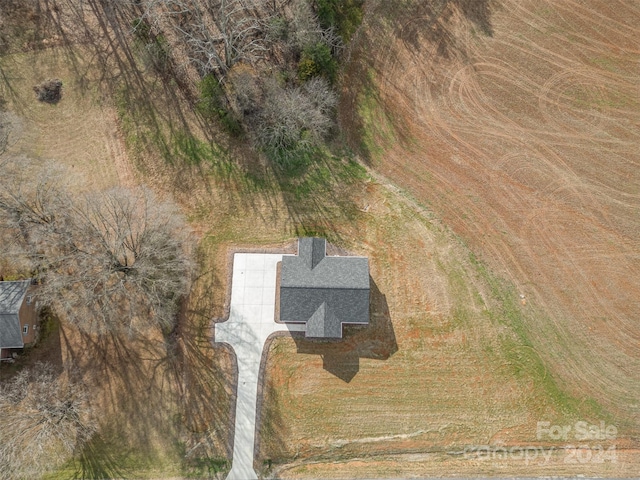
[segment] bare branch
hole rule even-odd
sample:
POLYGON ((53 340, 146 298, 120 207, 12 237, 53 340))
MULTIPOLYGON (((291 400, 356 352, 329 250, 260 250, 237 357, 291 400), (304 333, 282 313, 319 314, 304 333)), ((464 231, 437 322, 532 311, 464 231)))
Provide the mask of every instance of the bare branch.
POLYGON ((130 332, 153 325, 168 327, 174 324, 178 302, 188 291, 192 264, 186 246, 188 241, 185 223, 174 204, 160 201, 148 189, 132 190, 119 188, 86 196, 80 201, 72 199, 66 194, 58 177, 45 168, 49 174, 32 176, 14 172, 15 181, 10 181, 0 191, 0 219, 3 235, 12 237, 17 249, 21 251, 42 284, 37 293, 42 303, 52 306, 63 318, 88 331, 126 330, 130 332))
POLYGON ((201 76, 214 72, 221 78, 238 61, 253 61, 261 56, 266 51, 264 26, 262 21, 256 16, 254 1, 228 0, 209 1, 187 0, 147 0, 144 4, 144 18, 148 18, 151 25, 158 25, 168 19, 174 30, 185 46, 189 60, 198 70, 201 76))
POLYGON ((274 83, 269 86, 266 93, 266 102, 260 118, 258 129, 258 139, 261 144, 268 149, 289 150, 293 148, 308 147, 319 142, 326 135, 333 123, 331 119, 331 110, 335 107, 336 97, 325 80, 321 78, 314 78, 301 87, 285 89, 274 83))
POLYGON ((68 371, 57 376, 50 364, 37 364, 32 369, 24 370, 17 374, 11 381, 3 383, 0 387, 0 478, 38 478, 43 474, 56 468, 67 460, 92 437, 96 429, 95 420, 87 401, 87 391, 83 384, 72 381, 68 371))
POLYGON ((139 192, 118 188, 88 197, 74 209, 73 253, 63 257, 63 261, 49 269, 40 295, 56 309, 65 313, 66 319, 89 331, 100 332, 111 330, 126 329, 131 332, 139 328, 151 325, 166 327, 173 325, 178 302, 188 292, 191 263, 183 247, 187 242, 184 222, 173 204, 158 201, 151 191, 144 189, 139 192))

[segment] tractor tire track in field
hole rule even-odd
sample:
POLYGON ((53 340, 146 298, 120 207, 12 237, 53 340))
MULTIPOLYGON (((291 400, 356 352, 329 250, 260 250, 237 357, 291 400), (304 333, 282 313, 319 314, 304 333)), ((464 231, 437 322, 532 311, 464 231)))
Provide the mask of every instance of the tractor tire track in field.
MULTIPOLYGON (((422 17, 408 15, 392 33, 373 21, 368 45, 380 103, 389 118, 396 119, 399 140, 378 159, 380 171, 428 204, 487 261, 496 272, 512 280, 544 313, 528 329, 538 350, 562 384, 578 397, 591 397, 622 418, 631 419, 637 431, 640 412, 640 281, 640 146, 640 5, 631 1, 525 1, 505 0, 497 2, 491 19, 492 35, 476 34, 475 23, 454 7, 442 33, 449 50, 442 54, 442 43, 425 34, 422 43, 402 38, 422 17)), ((434 19, 423 30, 433 31, 434 19)))

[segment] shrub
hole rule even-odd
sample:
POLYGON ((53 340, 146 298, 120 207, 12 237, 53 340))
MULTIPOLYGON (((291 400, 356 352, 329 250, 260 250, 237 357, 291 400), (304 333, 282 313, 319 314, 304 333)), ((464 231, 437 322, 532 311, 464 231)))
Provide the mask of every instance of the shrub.
POLYGON ((319 42, 304 48, 298 67, 298 76, 301 81, 305 81, 317 76, 323 76, 332 83, 335 79, 336 74, 338 67, 337 61, 332 55, 330 47, 323 42, 319 42))
POLYGON ((153 69, 160 74, 165 73, 169 70, 170 64, 169 46, 164 36, 158 35, 159 36, 150 37, 149 41, 144 44, 142 53, 145 66, 153 69))
POLYGON ((242 128, 239 122, 231 112, 225 107, 225 94, 222 86, 216 77, 212 74, 208 74, 203 77, 200 83, 200 99, 195 109, 206 119, 209 120, 217 119, 228 133, 234 136, 238 135, 242 132, 242 128))
POLYGON ((132 21, 132 30, 137 39, 147 42, 149 40, 151 32, 151 27, 147 21, 143 18, 137 18, 132 21))
POLYGON ((61 98, 62 92, 62 81, 58 79, 48 79, 40 84, 33 87, 39 101, 54 104, 59 102, 61 98))
POLYGON ((289 33, 288 38, 294 50, 298 53, 308 46, 316 43, 322 40, 322 31, 317 17, 307 0, 296 0, 292 6, 292 15, 291 22, 289 26, 289 33))
POLYGON ((48 472, 62 465, 68 460, 91 439, 97 428, 96 417, 90 405, 87 387, 82 383, 71 380, 75 372, 69 371, 59 375, 50 364, 36 363, 33 367, 22 370, 11 379, 0 384, 0 479, 10 479, 41 478, 48 472))
POLYGON ((212 114, 216 114, 218 109, 222 108, 222 101, 224 94, 223 88, 217 78, 212 73, 204 76, 200 82, 199 88, 200 92, 200 100, 198 104, 199 111, 204 117, 212 114))
POLYGON ((231 109, 235 111, 241 118, 245 118, 256 113, 262 102, 261 97, 262 93, 259 81, 259 73, 250 67, 244 64, 237 64, 231 70, 227 76, 227 85, 231 87, 227 91, 228 93, 227 98, 231 109))
POLYGON ((328 133, 333 124, 332 111, 336 103, 336 96, 331 90, 326 80, 321 78, 313 78, 302 87, 284 89, 276 84, 271 84, 266 93, 265 106, 261 114, 257 131, 259 144, 276 159, 288 161, 292 156, 298 156, 318 145, 328 133))
POLYGON ((135 18, 131 24, 132 32, 135 37, 135 45, 139 53, 146 68, 154 69, 157 73, 162 74, 166 73, 169 69, 171 60, 169 43, 163 35, 154 33, 151 26, 147 20, 143 18, 135 18))
POLYGON ((286 41, 288 37, 289 33, 289 25, 287 21, 284 17, 276 16, 271 18, 267 26, 267 39, 270 41, 286 41))
POLYGON ((336 28, 345 41, 349 40, 362 21, 362 9, 364 0, 316 0, 315 5, 319 21, 322 27, 326 29, 332 27, 336 28))

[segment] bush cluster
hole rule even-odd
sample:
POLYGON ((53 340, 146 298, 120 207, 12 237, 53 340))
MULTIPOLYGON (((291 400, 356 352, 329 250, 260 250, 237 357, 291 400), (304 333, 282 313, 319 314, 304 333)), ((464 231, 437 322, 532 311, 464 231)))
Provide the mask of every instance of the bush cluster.
POLYGON ((40 84, 33 87, 33 91, 34 90, 39 101, 47 103, 54 104, 60 101, 62 94, 62 81, 58 79, 48 79, 40 84))
MULTIPOLYGON (((187 56, 200 75, 199 96, 196 106, 198 112, 205 120, 219 122, 228 133, 236 136, 245 131, 259 148, 268 154, 278 152, 277 158, 290 156, 287 152, 309 151, 309 147, 320 144, 330 132, 334 117, 335 95, 330 85, 335 83, 339 67, 338 58, 344 45, 343 39, 351 36, 361 21, 363 0, 291 0, 285 8, 277 8, 275 13, 262 10, 258 3, 250 3, 254 8, 239 0, 231 0, 208 11, 189 6, 193 22, 187 26, 177 23, 175 29, 187 56), (319 102, 318 91, 324 92, 324 98, 319 102), (218 27, 209 29, 209 20, 218 27)), ((133 23, 134 31, 140 42, 148 43, 151 36, 149 25, 141 20, 133 23)))
POLYGON ((298 65, 298 75, 300 80, 304 82, 313 77, 322 76, 326 78, 332 83, 334 82, 338 67, 337 59, 332 54, 330 47, 325 43, 319 42, 308 46, 303 50, 300 61, 298 65))
POLYGON ((317 0, 314 2, 320 24, 324 28, 335 28, 345 41, 348 41, 361 23, 362 19, 364 0, 317 0))
POLYGON ((212 74, 208 74, 203 77, 199 84, 200 94, 200 98, 196 108, 202 117, 208 120, 217 119, 229 134, 236 136, 242 132, 242 127, 232 111, 226 106, 224 89, 217 78, 212 74))

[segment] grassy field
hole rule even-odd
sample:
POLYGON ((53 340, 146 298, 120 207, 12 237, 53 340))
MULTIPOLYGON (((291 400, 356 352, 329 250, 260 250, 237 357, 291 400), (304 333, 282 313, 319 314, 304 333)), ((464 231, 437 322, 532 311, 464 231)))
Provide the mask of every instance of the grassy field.
MULTIPOLYGON (((186 475, 207 476, 209 472, 224 472, 228 467, 228 448, 229 380, 216 370, 231 359, 223 352, 214 353, 210 340, 210 322, 214 314, 210 295, 209 274, 195 280, 189 304, 183 313, 178 330, 168 337, 154 331, 141 338, 112 336, 97 338, 84 335, 66 324, 52 332, 53 337, 30 353, 29 362, 39 360, 76 366, 91 389, 91 407, 100 414, 100 432, 76 459, 50 478, 154 478, 186 475)), ((136 170, 135 155, 125 135, 128 131, 118 111, 117 96, 103 80, 101 69, 89 48, 73 45, 36 51, 11 53, 0 58, 3 81, 0 90, 11 120, 8 155, 20 155, 52 161, 67 166, 74 177, 71 187, 78 193, 120 185, 135 186, 140 181, 153 183, 157 176, 144 177, 144 171, 136 170), (62 100, 54 105, 38 103, 31 87, 44 79, 58 77, 64 82, 62 100)), ((161 196, 171 193, 159 190, 161 196)))
POLYGON ((629 459, 637 455, 639 346, 637 286, 628 280, 638 272, 638 138, 636 125, 639 117, 637 64, 639 60, 635 40, 640 12, 634 2, 408 2, 393 11, 385 1, 372 4, 346 76, 341 119, 353 145, 360 145, 369 163, 428 207, 482 260, 478 265, 494 298, 501 299, 502 307, 487 316, 513 328, 519 348, 502 342, 504 354, 522 356, 523 363, 544 374, 543 388, 567 411, 578 405, 625 429, 624 443, 630 447, 629 459), (383 149, 369 146, 372 131, 383 149), (496 274, 509 283, 496 282, 496 274), (541 360, 528 358, 533 351, 541 360))
POLYGON ((343 345, 326 347, 282 338, 272 343, 266 369, 268 381, 260 442, 263 468, 283 478, 315 478, 460 474, 575 474, 630 475, 637 469, 637 445, 631 440, 636 428, 611 416, 592 398, 571 396, 549 370, 543 350, 533 346, 525 328, 529 321, 541 322, 544 313, 503 280, 488 271, 459 240, 425 214, 412 201, 399 198, 398 193, 372 181, 366 200, 372 205, 356 226, 362 240, 353 252, 370 256, 372 276, 380 293, 374 302, 371 328, 366 331, 350 331, 343 345), (581 418, 594 424, 602 420, 619 426, 618 463, 566 465, 566 453, 553 456, 548 462, 513 459, 491 460, 464 458, 464 449, 473 446, 555 446, 536 438, 537 421, 547 421, 559 425, 572 425, 581 418))
POLYGON ((4 79, 0 91, 8 109, 18 117, 11 128, 9 153, 31 155, 39 158, 56 160, 81 176, 88 188, 107 188, 119 183, 116 157, 125 155, 119 142, 117 124, 113 109, 109 107, 108 97, 102 93, 96 80, 88 77, 93 72, 88 65, 88 52, 78 51, 75 66, 70 64, 64 50, 55 48, 37 52, 17 53, 3 56, 0 63, 4 79), (33 86, 47 79, 57 77, 63 80, 63 101, 53 105, 36 101, 33 86), (89 68, 88 75, 80 77, 75 68, 83 70, 89 68))
MULTIPOLYGON (((633 476, 638 470, 637 373, 638 333, 633 324, 633 285, 622 283, 623 266, 635 273, 633 233, 637 177, 627 164, 637 158, 637 135, 632 128, 639 112, 629 65, 636 54, 619 38, 617 50, 601 37, 580 55, 568 47, 587 41, 579 29, 558 20, 571 2, 544 3, 544 9, 506 2, 469 11, 466 2, 405 2, 406 10, 386 11, 384 1, 368 12, 364 30, 355 35, 350 67, 345 71, 342 128, 369 165, 367 170, 352 151, 338 145, 315 151, 287 173, 271 167, 240 138, 231 140, 193 113, 192 99, 135 60, 124 69, 116 60, 129 57, 102 37, 96 44, 76 43, 1 56, 2 95, 16 118, 11 153, 51 159, 78 171, 78 190, 145 183, 179 201, 198 240, 199 276, 173 336, 152 332, 145 338, 89 338, 64 325, 55 334, 60 361, 77 364, 92 387, 93 406, 102 412, 100 435, 70 464, 51 478, 150 478, 222 476, 229 469, 234 368, 229 351, 211 345, 211 321, 225 315, 230 250, 285 247, 298 235, 324 234, 335 246, 370 258, 373 287, 371 326, 349 329, 341 344, 321 344, 283 338, 270 344, 261 414, 257 468, 267 475, 289 478, 340 478, 427 475, 572 475, 633 476), (617 425, 616 448, 616 461, 574 463, 566 442, 536 439, 537 421, 569 426, 580 420, 617 425), (510 456, 486 459, 463 455, 466 447, 535 446, 552 453, 547 462, 510 456), (63 99, 55 106, 37 103, 31 87, 50 76, 64 81, 63 99), (562 70, 558 52, 542 41, 546 34, 562 41, 573 70, 562 70), (540 60, 538 67, 520 64, 527 55, 540 60), (426 35, 418 45, 410 42, 419 30, 426 35), (594 74, 604 86, 591 87, 594 74), (386 42, 394 49, 372 49, 386 42)), ((595 13, 613 14, 582 5, 576 18, 586 27, 595 13)), ((630 27, 618 17, 611 28, 629 42, 630 27)), ((629 17, 638 12, 621 2, 629 17)))

